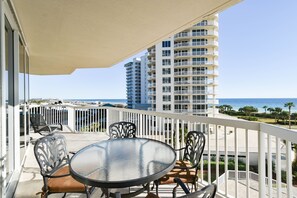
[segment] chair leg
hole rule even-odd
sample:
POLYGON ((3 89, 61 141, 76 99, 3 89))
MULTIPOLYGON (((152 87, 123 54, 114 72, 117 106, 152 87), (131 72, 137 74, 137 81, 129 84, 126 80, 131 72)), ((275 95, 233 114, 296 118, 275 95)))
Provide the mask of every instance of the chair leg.
POLYGON ((153 190, 155 185, 155 181, 154 180, 151 190, 153 190))
POLYGON ((66 197, 66 193, 63 193, 65 194, 61 197, 64 198, 66 197))
POLYGON ((158 186, 159 186, 158 182, 154 183, 156 184, 156 194, 158 197, 158 186))

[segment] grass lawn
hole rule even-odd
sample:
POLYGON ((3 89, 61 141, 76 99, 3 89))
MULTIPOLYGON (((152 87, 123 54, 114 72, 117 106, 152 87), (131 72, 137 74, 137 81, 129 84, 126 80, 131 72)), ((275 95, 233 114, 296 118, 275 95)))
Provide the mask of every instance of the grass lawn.
POLYGON ((261 122, 262 122, 270 124, 276 124, 275 119, 271 118, 258 118, 258 121, 261 122))
MULTIPOLYGON (((284 125, 278 124, 276 123, 274 118, 265 118, 257 117, 259 122, 261 122, 269 124, 277 125, 277 126, 289 129, 289 125, 287 124, 288 125, 284 125)), ((291 129, 297 130, 297 125, 296 125, 294 120, 292 120, 291 123, 292 123, 291 125, 291 129)), ((234 116, 232 117, 237 117, 238 119, 238 116, 234 116)), ((288 124, 288 121, 287 122, 288 124)))

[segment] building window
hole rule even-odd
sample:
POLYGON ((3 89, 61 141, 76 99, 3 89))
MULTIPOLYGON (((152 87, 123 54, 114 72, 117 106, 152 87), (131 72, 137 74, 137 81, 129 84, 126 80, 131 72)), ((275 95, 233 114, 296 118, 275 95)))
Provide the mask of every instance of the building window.
POLYGON ((170 47, 171 45, 170 41, 163 41, 162 43, 162 47, 170 47))
POLYGON ((171 87, 169 86, 164 86, 162 87, 163 93, 168 93, 169 92, 170 94, 171 90, 171 87))
POLYGON ((171 65, 171 60, 169 59, 163 59, 162 62, 163 67, 164 66, 171 65))
POLYGON ((165 84, 170 84, 171 82, 171 78, 169 77, 165 77, 162 79, 164 85, 165 84))
POLYGON ((192 45, 196 46, 199 45, 207 45, 208 41, 209 40, 202 38, 204 39, 193 39, 192 41, 192 45))
POLYGON ((171 69, 169 68, 163 68, 162 70, 162 74, 165 75, 171 74, 171 69))
POLYGON ((163 101, 166 102, 170 102, 171 100, 171 95, 163 95, 163 101))
POLYGON ((208 60, 206 57, 202 57, 200 58, 194 58, 192 59, 193 63, 193 65, 197 65, 206 64, 208 60))
POLYGON ((192 35, 195 36, 203 36, 207 35, 207 30, 205 29, 200 29, 196 30, 192 30, 192 35))
POLYGON ((195 25, 197 26, 204 26, 208 25, 208 21, 206 20, 204 20, 199 23, 195 25))
POLYGON ((171 55, 171 51, 169 50, 162 50, 162 56, 170 56, 171 55))
POLYGON ((195 55, 203 55, 207 54, 207 50, 208 52, 207 48, 193 48, 192 50, 192 54, 195 55))
POLYGON ((167 104, 165 105, 163 105, 163 110, 166 111, 171 110, 171 105, 167 104))

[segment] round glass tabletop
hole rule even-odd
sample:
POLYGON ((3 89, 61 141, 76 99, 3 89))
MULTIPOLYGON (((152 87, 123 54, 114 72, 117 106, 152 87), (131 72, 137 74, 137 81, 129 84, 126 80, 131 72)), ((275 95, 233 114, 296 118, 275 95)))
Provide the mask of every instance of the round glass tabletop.
POLYGON ((176 153, 170 146, 162 142, 154 140, 142 138, 127 138, 125 139, 115 139, 103 141, 90 145, 80 150, 72 158, 70 164, 70 172, 75 179, 87 185, 105 188, 121 188, 144 184, 159 179, 173 168, 176 160, 176 153))

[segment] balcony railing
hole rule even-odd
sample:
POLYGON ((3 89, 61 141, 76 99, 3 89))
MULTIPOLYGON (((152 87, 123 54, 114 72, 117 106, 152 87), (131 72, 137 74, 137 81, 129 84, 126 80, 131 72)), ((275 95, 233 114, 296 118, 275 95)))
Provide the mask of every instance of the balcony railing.
POLYGON ((210 66, 214 65, 218 65, 218 61, 182 61, 180 62, 176 62, 175 61, 174 66, 185 66, 200 65, 206 65, 206 66, 210 65, 210 66))
POLYGON ((174 45, 175 48, 183 47, 198 46, 218 46, 218 42, 216 41, 201 41, 199 42, 179 42, 174 45))
MULTIPOLYGON (((183 141, 188 131, 195 130, 204 132, 206 139, 206 145, 204 151, 204 156, 200 163, 199 174, 199 183, 202 185, 213 182, 218 185, 218 194, 224 197, 239 197, 239 195, 246 197, 291 197, 296 196, 296 189, 292 183, 292 160, 293 154, 292 145, 297 144, 297 132, 292 130, 286 129, 271 125, 258 122, 252 122, 241 120, 216 118, 166 113, 118 108, 106 108, 94 106, 82 106, 49 105, 45 106, 31 106, 30 113, 39 113, 43 114, 48 122, 53 124, 60 123, 68 126, 77 132, 106 132, 109 125, 114 122, 123 121, 127 121, 134 122, 137 127, 137 137, 145 137, 154 139, 165 142, 175 148, 179 148, 185 145, 183 141), (223 163, 231 160, 233 163, 232 167, 229 163, 223 163), (253 175, 247 177, 243 175, 253 175)), ((182 154, 177 153, 178 157, 182 154)))

